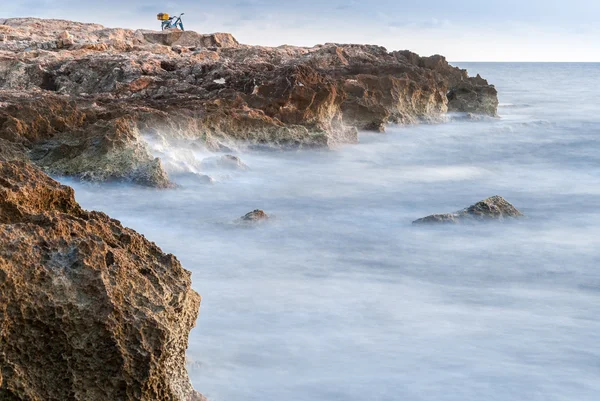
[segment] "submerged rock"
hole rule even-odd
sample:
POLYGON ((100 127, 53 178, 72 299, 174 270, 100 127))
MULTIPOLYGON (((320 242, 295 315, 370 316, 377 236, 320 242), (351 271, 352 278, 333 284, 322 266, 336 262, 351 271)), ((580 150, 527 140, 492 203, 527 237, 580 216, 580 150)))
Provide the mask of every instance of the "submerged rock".
POLYGON ((0 325, 2 332, 0 343, 0 400, 130 400, 186 401, 203 399, 191 386, 185 366, 185 353, 189 334, 198 315, 200 296, 192 290, 190 275, 173 255, 163 253, 155 244, 102 213, 85 211, 75 202, 73 190, 56 182, 37 169, 23 162, 0 162, 0 325))
POLYGON ((207 158, 202 161, 202 168, 217 168, 233 170, 248 170, 249 168, 238 156, 230 155, 222 155, 224 156, 219 156, 207 158))
POLYGON ((239 219, 243 222, 253 222, 264 221, 268 219, 269 219, 269 217, 263 210, 257 209, 248 213, 239 219))
POLYGON ((215 179, 208 175, 199 173, 189 172, 180 172, 173 176, 179 184, 181 180, 192 183, 201 184, 213 184, 216 182, 215 179))
POLYGON ((437 214, 432 215, 413 221, 413 224, 453 223, 457 223, 473 221, 500 220, 522 217, 524 215, 501 196, 492 196, 469 207, 453 213, 437 214))

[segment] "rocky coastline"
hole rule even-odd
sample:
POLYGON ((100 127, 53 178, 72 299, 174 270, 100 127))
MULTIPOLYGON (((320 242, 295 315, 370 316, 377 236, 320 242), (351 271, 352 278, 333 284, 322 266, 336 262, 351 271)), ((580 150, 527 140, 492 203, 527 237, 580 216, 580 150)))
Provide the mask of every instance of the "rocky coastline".
MULTIPOLYGON (((302 148, 327 148, 358 141, 358 130, 384 131, 387 123, 407 124, 442 121, 448 111, 496 116, 498 103, 496 89, 480 76, 469 77, 466 71, 450 66, 443 56, 421 57, 409 51, 388 51, 380 46, 328 44, 307 48, 284 46, 274 48, 242 45, 231 35, 173 31, 161 32, 107 28, 96 24, 28 18, 0 19, 0 306, 0 400, 203 400, 191 386, 185 367, 186 341, 198 315, 200 296, 191 289, 190 275, 173 255, 164 254, 156 245, 103 213, 85 211, 76 203, 73 190, 54 181, 47 174, 76 177, 92 181, 124 181, 157 188, 173 187, 159 159, 152 155, 143 137, 149 136, 166 140, 186 140, 213 151, 227 150, 240 145, 273 149, 302 148)), ((241 218, 246 221, 265 220, 268 215, 258 209, 241 218)), ((240 160, 228 156, 214 161, 244 167, 240 160)))
POLYGON ((155 187, 172 186, 159 160, 151 155, 143 139, 144 135, 169 139, 183 138, 211 150, 229 149, 239 144, 280 149, 329 147, 358 141, 358 130, 384 131, 387 123, 405 124, 441 121, 447 112, 475 113, 496 116, 498 102, 496 89, 480 76, 469 77, 466 71, 449 65, 443 56, 421 57, 409 51, 388 51, 380 46, 328 44, 308 48, 284 46, 274 48, 242 45, 230 34, 221 33, 204 35, 189 31, 162 32, 106 28, 100 25, 58 20, 22 19, 0 19, 0 155, 5 159, 30 160, 48 173, 97 181, 122 180, 155 187))
POLYGON ((185 366, 185 353, 189 332, 195 324, 201 297, 191 289, 190 273, 183 268, 175 257, 164 253, 153 243, 103 213, 85 211, 75 202, 73 189, 59 184, 28 162, 0 162, 0 331, 0 400, 201 400, 202 396, 193 390, 185 366))

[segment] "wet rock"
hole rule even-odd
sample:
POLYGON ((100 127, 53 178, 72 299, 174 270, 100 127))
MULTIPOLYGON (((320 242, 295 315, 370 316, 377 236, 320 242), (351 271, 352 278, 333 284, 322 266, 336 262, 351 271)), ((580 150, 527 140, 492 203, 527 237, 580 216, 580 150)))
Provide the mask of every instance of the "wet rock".
POLYGON ((2 332, 0 343, 0 400, 155 400, 184 401, 202 398, 191 386, 185 367, 185 353, 189 333, 197 318, 200 298, 191 288, 190 273, 184 269, 173 255, 165 254, 153 243, 102 213, 85 211, 76 202, 72 188, 61 185, 25 162, 0 162, 0 325, 2 332))
POLYGON ((453 213, 437 214, 432 215, 413 221, 413 224, 457 223, 496 220, 502 220, 523 217, 522 213, 506 200, 500 196, 493 196, 461 210, 453 213))
POLYGON ((269 217, 263 210, 257 209, 250 212, 243 216, 240 220, 244 222, 255 222, 264 221, 268 219, 269 219, 269 217))
POLYGON ((215 184, 215 179, 208 175, 191 172, 180 172, 175 175, 176 183, 181 184, 187 182, 203 184, 215 184))
POLYGON ((442 75, 448 83, 448 92, 446 96, 448 100, 448 112, 460 112, 480 114, 491 116, 496 116, 498 105, 497 90, 478 74, 476 77, 470 77, 466 70, 450 66, 444 57, 440 55, 436 55, 428 57, 421 57, 416 54, 409 51, 400 51, 395 53, 397 57, 404 59, 416 66, 433 70, 442 75))
POLYGON ((475 85, 471 82, 468 81, 460 83, 451 89, 447 94, 448 102, 448 111, 453 112, 463 112, 480 114, 492 116, 496 116, 498 106, 497 91, 493 86, 484 84, 475 85))
POLYGON ((202 168, 208 169, 212 169, 216 168, 234 170, 248 170, 249 168, 238 156, 230 155, 222 155, 224 156, 219 156, 207 158, 202 160, 202 168))
POLYGON ((162 167, 161 161, 151 155, 132 121, 125 118, 111 120, 107 122, 99 121, 83 129, 54 135, 51 139, 36 143, 30 153, 31 160, 46 171, 58 175, 66 175, 75 176, 90 181, 129 181, 141 185, 162 188, 172 187, 169 177, 162 167))

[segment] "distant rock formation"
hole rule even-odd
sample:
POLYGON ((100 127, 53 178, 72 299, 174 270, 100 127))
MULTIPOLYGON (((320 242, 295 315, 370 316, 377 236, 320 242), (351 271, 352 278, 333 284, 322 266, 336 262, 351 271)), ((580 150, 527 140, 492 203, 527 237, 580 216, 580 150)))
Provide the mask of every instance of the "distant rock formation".
POLYGON ((141 31, 144 39, 151 43, 155 43, 167 46, 193 47, 202 48, 232 48, 240 46, 237 41, 230 33, 217 33, 204 35, 191 31, 183 31, 175 29, 160 31, 141 31))
POLYGON ((85 24, 69 21, 26 18, 0 20, 0 144, 12 148, 5 156, 30 158, 48 172, 101 180, 120 179, 161 187, 168 186, 168 178, 161 166, 147 151, 139 134, 199 139, 210 149, 228 149, 233 142, 268 148, 300 148, 329 147, 358 141, 357 130, 383 131, 388 123, 410 124, 420 121, 439 121, 448 110, 495 115, 498 102, 495 88, 480 77, 469 77, 466 71, 450 66, 443 56, 421 57, 409 51, 389 52, 380 46, 328 44, 308 48, 285 46, 275 48, 241 45, 229 34, 218 33, 209 35, 173 30, 162 32, 106 28, 96 24, 85 24))
POLYGON ((242 217, 239 219, 243 222, 254 222, 263 221, 269 219, 269 217, 264 211, 259 209, 255 209, 242 217))
POLYGON ((73 190, 56 182, 29 164, 22 162, 0 162, 0 361, 0 399, 37 401, 54 400, 74 401, 139 400, 175 401, 202 400, 202 396, 193 390, 186 371, 185 358, 188 336, 198 314, 200 296, 191 289, 190 273, 184 269, 173 255, 165 254, 153 243, 102 213, 85 211, 75 202, 73 190))
POLYGON ((524 215, 501 196, 493 196, 461 210, 453 213, 437 214, 431 215, 414 221, 413 224, 425 224, 448 223, 454 224, 464 222, 472 222, 494 220, 501 220, 521 217, 524 215))

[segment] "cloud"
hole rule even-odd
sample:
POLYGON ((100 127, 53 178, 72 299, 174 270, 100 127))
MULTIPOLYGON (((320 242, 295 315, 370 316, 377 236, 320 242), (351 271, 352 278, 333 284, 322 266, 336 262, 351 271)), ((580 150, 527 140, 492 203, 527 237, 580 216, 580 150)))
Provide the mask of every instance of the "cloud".
POLYGON ((241 0, 243 1, 239 1, 233 5, 236 8, 255 8, 260 6, 264 4, 261 0, 241 0))
POLYGON ((357 5, 358 4, 354 1, 348 1, 343 3, 342 3, 335 6, 335 10, 349 10, 355 8, 357 5))
MULTIPOLYGON (((406 20, 394 20, 387 23, 388 26, 394 28, 421 29, 441 29, 451 27, 452 23, 447 19, 440 19, 433 17, 428 19, 406 20)), ((389 19, 388 15, 383 17, 386 19, 389 19)))

